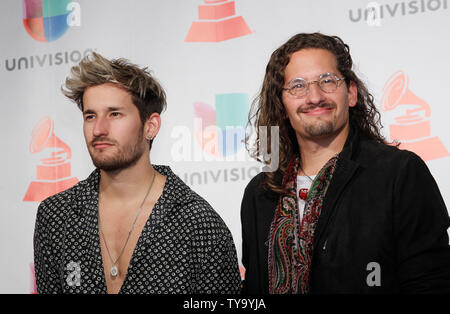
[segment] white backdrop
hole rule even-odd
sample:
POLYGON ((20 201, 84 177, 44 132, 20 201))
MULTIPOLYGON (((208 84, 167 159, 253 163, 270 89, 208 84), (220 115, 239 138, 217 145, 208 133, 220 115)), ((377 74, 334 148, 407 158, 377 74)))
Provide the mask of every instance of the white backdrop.
POLYGON ((219 138, 219 152, 211 155, 211 144, 216 140, 204 134, 204 147, 199 146, 200 129, 197 122, 202 121, 203 128, 211 125, 240 127, 247 114, 249 104, 259 91, 270 54, 290 37, 299 32, 320 32, 337 35, 350 45, 356 72, 367 84, 381 110, 385 136, 402 140, 425 159, 439 186, 447 205, 450 199, 450 139, 448 119, 450 112, 447 96, 450 80, 450 66, 448 32, 450 28, 449 0, 381 0, 377 1, 353 0, 340 1, 326 0, 238 0, 234 1, 172 0, 40 0, 34 1, 2 0, 0 6, 0 102, 2 110, 0 117, 0 130, 3 152, 1 156, 0 209, 0 293, 33 293, 33 233, 37 207, 47 188, 54 193, 66 185, 86 178, 93 168, 82 134, 82 116, 76 105, 64 98, 59 90, 71 68, 87 51, 94 50, 110 58, 124 57, 140 65, 149 67, 162 84, 168 94, 168 109, 162 116, 162 129, 154 144, 151 155, 153 164, 168 164, 181 178, 209 202, 222 217, 232 232, 240 259, 241 255, 240 204, 245 186, 257 172, 257 164, 249 160, 241 144, 223 151, 219 138), (39 17, 39 5, 42 1, 44 9, 44 20, 39 17), (44 25, 44 35, 39 41, 40 25, 44 25), (221 160, 222 155, 234 160, 221 160))

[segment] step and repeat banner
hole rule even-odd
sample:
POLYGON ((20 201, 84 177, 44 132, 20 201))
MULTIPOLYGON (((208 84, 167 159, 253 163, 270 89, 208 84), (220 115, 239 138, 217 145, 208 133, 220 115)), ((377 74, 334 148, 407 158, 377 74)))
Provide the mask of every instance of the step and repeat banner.
POLYGON ((37 207, 44 198, 66 189, 86 178, 94 168, 85 145, 82 130, 82 115, 78 108, 61 94, 61 87, 72 66, 93 50, 109 58, 124 57, 139 65, 148 66, 167 92, 168 108, 162 115, 162 128, 154 143, 151 155, 152 163, 169 165, 182 180, 207 200, 223 218, 232 232, 240 261, 241 255, 240 204, 245 186, 262 168, 248 156, 242 142, 249 109, 261 86, 266 65, 272 52, 294 34, 301 32, 320 32, 339 36, 350 46, 356 72, 367 84, 375 98, 382 116, 383 133, 387 138, 401 140, 403 148, 414 151, 425 160, 436 180, 447 205, 450 200, 450 135, 449 128, 450 106, 448 96, 450 85, 450 66, 448 33, 450 29, 450 0, 382 0, 376 1, 354 0, 235 0, 2 0, 0 6, 0 105, 0 134, 2 143, 0 194, 0 293, 34 293, 33 236, 37 207), (236 141, 228 143, 221 140, 231 131, 236 141))

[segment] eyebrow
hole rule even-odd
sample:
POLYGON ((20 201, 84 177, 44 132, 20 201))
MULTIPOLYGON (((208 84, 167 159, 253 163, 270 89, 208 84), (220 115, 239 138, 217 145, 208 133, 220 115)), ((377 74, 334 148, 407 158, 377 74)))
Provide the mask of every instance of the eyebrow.
MULTIPOLYGON (((324 77, 329 76, 337 76, 335 77, 340 78, 339 75, 336 74, 332 72, 326 72, 321 74, 314 80, 310 80, 309 82, 313 81, 317 81, 324 77)), ((296 81, 301 80, 308 82, 309 81, 301 77, 296 77, 294 78, 288 82, 288 85, 296 81)))
MULTIPOLYGON (((111 106, 107 107, 107 109, 108 112, 115 111, 123 110, 124 108, 125 107, 117 106, 111 106)), ((91 109, 88 109, 83 111, 83 115, 90 114, 95 114, 95 111, 91 109)))
MULTIPOLYGON (((317 79, 319 79, 326 76, 334 76, 338 77, 340 76, 332 72, 326 72, 324 73, 323 73, 317 76, 317 79)), ((294 78, 289 82, 300 79, 305 80, 307 79, 300 77, 296 77, 294 78)))

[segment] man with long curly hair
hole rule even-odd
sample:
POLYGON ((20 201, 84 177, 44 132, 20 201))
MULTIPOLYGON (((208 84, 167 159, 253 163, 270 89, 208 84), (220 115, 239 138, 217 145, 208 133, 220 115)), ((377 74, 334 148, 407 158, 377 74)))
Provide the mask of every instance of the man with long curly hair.
POLYGON ((414 153, 400 149, 385 140, 380 131, 380 117, 370 93, 353 71, 349 47, 338 37, 317 33, 307 34, 296 34, 273 53, 267 66, 262 89, 253 104, 250 121, 256 132, 256 143, 249 148, 252 156, 269 165, 270 161, 262 157, 264 140, 271 144, 272 139, 264 139, 261 127, 277 126, 279 133, 278 147, 268 147, 268 151, 279 149, 279 167, 274 171, 261 173, 251 180, 245 191, 241 211, 243 246, 243 262, 246 272, 243 289, 245 293, 299 294, 312 293, 385 293, 408 292, 450 292, 450 250, 447 232, 450 222, 447 210, 437 185, 424 162, 414 153))

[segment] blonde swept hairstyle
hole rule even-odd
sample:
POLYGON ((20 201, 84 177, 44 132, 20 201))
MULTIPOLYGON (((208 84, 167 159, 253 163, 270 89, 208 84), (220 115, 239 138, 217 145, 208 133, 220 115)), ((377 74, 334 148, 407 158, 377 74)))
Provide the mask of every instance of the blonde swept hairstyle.
POLYGON ((70 76, 66 78, 65 84, 61 88, 63 94, 68 98, 75 102, 80 110, 83 111, 83 97, 84 93, 87 88, 108 83, 111 83, 129 92, 132 97, 134 105, 138 108, 142 124, 144 124, 148 117, 155 112, 159 114, 166 109, 166 95, 163 89, 156 79, 151 75, 147 67, 143 68, 131 63, 127 60, 122 58, 109 60, 98 53, 92 52, 93 53, 83 58, 79 64, 72 67, 70 76))

